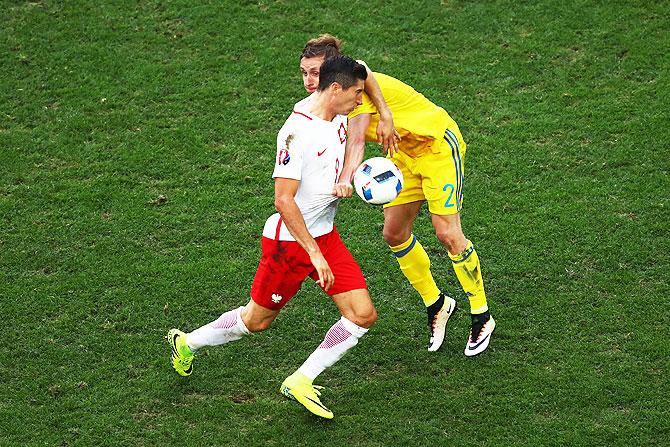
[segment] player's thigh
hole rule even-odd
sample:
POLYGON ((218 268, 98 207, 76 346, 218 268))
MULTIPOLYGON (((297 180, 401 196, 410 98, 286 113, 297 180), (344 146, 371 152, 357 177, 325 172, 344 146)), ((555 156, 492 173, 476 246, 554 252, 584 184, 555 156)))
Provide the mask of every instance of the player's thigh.
POLYGON ((420 160, 420 169, 422 176, 422 187, 431 213, 438 215, 458 214, 462 208, 463 190, 463 156, 459 146, 450 139, 449 141, 443 140, 441 147, 441 152, 427 155, 420 160))
POLYGON ((263 237, 262 242, 262 255, 252 285, 250 294, 253 301, 261 307, 274 311, 279 311, 296 294, 304 280, 314 268, 307 254, 297 242, 289 241, 276 241, 263 237))
POLYGON ((377 318, 377 313, 367 289, 357 289, 332 295, 332 298, 339 310, 341 315, 361 327, 368 328, 373 325, 377 318))
POLYGON ((328 292, 343 316, 361 327, 370 327, 376 320, 376 312, 369 295, 366 282, 360 267, 341 239, 335 228, 330 234, 317 238, 317 242, 334 275, 335 280, 328 292))
MULTIPOLYGON (((328 263, 334 276, 334 281, 327 293, 331 297, 338 294, 358 289, 366 289, 367 285, 361 269, 351 253, 342 241, 335 227, 331 233, 315 238, 318 244, 324 257, 328 263)), ((310 277, 316 281, 318 280, 318 273, 314 271, 310 273, 310 277)))
POLYGON ((384 208, 384 221, 383 236, 385 241, 392 246, 397 246, 408 240, 411 235, 414 222, 424 201, 417 201, 384 208))

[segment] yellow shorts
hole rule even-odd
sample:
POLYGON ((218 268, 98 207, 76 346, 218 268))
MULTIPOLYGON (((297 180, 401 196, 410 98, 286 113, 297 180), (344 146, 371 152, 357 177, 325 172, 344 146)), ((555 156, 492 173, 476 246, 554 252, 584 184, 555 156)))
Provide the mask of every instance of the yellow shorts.
POLYGON ((396 152, 391 158, 401 171, 404 178, 404 186, 397 198, 384 206, 390 207, 418 201, 428 201, 429 210, 432 214, 441 215, 457 214, 461 210, 463 198, 464 159, 466 150, 466 146, 458 127, 454 126, 446 129, 443 140, 433 142, 437 145, 425 154, 417 157, 411 157, 402 152, 396 152))

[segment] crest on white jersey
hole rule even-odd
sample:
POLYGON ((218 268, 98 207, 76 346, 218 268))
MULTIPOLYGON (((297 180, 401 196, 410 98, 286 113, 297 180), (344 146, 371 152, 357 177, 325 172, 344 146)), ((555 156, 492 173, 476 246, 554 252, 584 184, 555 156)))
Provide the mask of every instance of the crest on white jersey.
POLYGON ((338 129, 338 136, 340 140, 340 143, 345 143, 346 139, 347 133, 344 123, 341 123, 339 128, 338 129))

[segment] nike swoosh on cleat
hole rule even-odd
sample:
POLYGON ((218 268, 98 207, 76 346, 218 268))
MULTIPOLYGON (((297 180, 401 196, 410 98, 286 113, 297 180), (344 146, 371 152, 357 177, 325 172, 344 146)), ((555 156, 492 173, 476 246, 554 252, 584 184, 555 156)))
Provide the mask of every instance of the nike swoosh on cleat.
POLYGON ((319 402, 314 400, 307 396, 304 396, 304 397, 317 405, 321 408, 325 410, 326 411, 330 411, 324 405, 319 402))
POLYGON ((324 151, 318 152, 317 150, 317 156, 320 156, 324 154, 327 149, 327 147, 322 150, 324 151))
POLYGON ((469 345, 468 350, 474 350, 476 349, 483 343, 491 336, 491 333, 489 333, 486 337, 474 346, 470 347, 469 345))
POLYGON ((179 338, 179 334, 174 334, 172 338, 171 344, 171 348, 174 356, 176 357, 180 357, 176 347, 176 340, 178 336, 179 338))

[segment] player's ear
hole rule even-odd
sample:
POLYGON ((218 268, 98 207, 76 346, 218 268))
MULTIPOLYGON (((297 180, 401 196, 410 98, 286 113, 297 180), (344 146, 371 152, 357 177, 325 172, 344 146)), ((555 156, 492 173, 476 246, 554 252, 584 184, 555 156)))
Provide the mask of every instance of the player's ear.
POLYGON ((343 90, 341 84, 340 84, 337 82, 332 82, 329 88, 331 89, 331 93, 337 93, 342 90, 343 90))

